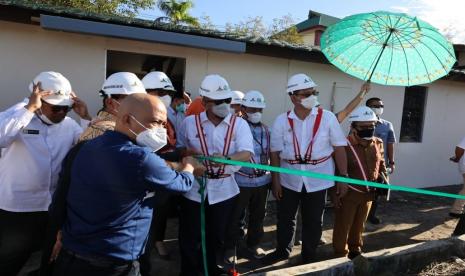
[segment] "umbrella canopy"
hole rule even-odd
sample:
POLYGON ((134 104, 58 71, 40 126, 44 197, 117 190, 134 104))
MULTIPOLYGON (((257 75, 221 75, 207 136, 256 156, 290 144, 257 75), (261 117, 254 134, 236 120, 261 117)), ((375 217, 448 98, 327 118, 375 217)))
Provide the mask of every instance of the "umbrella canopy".
POLYGON ((419 19, 405 14, 380 11, 371 13, 359 14, 346 17, 339 22, 327 28, 321 38, 321 49, 329 61, 344 72, 365 81, 369 80, 378 84, 389 85, 408 86, 429 83, 449 73, 456 60, 452 44, 431 25, 419 19))

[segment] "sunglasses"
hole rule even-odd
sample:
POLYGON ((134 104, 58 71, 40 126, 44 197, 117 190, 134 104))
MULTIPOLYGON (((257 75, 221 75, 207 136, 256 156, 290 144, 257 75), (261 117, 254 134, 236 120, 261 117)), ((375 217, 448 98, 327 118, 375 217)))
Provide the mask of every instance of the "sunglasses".
POLYGON ((384 108, 384 105, 372 105, 369 107, 374 108, 384 108))
POLYGON ((173 97, 174 93, 174 91, 165 90, 157 89, 149 89, 148 88, 147 93, 151 94, 155 94, 159 97, 164 97, 162 96, 168 95, 172 97, 173 97))
POLYGON ((219 105, 225 103, 230 104, 232 100, 232 98, 226 98, 228 99, 213 100, 209 100, 207 101, 208 103, 211 102, 215 104, 215 105, 219 105))

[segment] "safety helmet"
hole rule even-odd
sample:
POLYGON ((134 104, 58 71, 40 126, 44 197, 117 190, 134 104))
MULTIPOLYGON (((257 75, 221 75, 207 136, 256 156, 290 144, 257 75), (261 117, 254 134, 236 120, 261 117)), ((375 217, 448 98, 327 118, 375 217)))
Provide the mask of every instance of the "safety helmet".
POLYGON ((302 73, 298 74, 296 74, 289 78, 286 92, 291 95, 294 91, 299 90, 305 89, 312 88, 316 87, 317 85, 310 77, 302 73))
POLYGON ((102 93, 106 95, 113 95, 117 94, 124 95, 129 95, 135 93, 146 93, 145 89, 141 81, 134 73, 126 72, 118 72, 109 76, 104 82, 102 86, 102 93))
POLYGON ((219 100, 223 99, 232 98, 232 94, 228 83, 223 77, 219 75, 214 74, 212 75, 207 75, 203 80, 199 89, 199 92, 201 96, 209 98, 215 100, 219 100))
POLYGON ((240 91, 231 91, 232 95, 232 99, 231 104, 242 104, 243 99, 244 97, 244 93, 240 91))
POLYGON ((171 81, 168 77, 164 72, 157 71, 153 71, 144 76, 143 80, 142 78, 142 82, 144 85, 145 89, 149 90, 150 89, 158 89, 172 91, 176 91, 171 81))
POLYGON ((46 71, 38 74, 30 84, 29 87, 30 92, 34 91, 33 90, 33 86, 39 82, 41 83, 41 90, 47 91, 51 91, 52 94, 42 98, 44 101, 52 105, 71 106, 73 105, 73 102, 71 94, 72 90, 71 85, 68 79, 64 77, 61 73, 50 71, 46 71))
POLYGON ((378 119, 376 115, 372 109, 366 106, 359 106, 349 115, 349 119, 347 119, 351 122, 363 122, 374 121, 378 121, 378 119))
POLYGON ((264 97, 261 92, 253 90, 251 90, 246 93, 243 99, 242 105, 246 107, 257 108, 265 108, 266 106, 265 100, 264 97))

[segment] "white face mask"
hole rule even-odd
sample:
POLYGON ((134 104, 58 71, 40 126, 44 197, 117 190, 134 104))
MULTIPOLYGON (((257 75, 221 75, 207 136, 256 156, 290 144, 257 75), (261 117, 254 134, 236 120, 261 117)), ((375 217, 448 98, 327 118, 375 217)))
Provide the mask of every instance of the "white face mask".
POLYGON ((164 96, 160 97, 159 97, 161 101, 162 101, 166 108, 168 108, 171 104, 171 100, 172 102, 171 96, 167 95, 164 96))
POLYGON ((219 105, 214 105, 212 108, 212 112, 217 116, 221 118, 225 118, 229 113, 230 115, 230 104, 226 103, 223 103, 219 105))
POLYGON ((40 108, 39 111, 40 109, 40 113, 38 112, 37 114, 42 121, 46 124, 49 125, 53 125, 57 123, 52 122, 46 115, 45 116, 40 108))
POLYGON ((302 106, 307 109, 311 109, 317 105, 318 103, 317 96, 313 95, 310 96, 301 100, 301 102, 302 106))
POLYGON ((236 113, 234 108, 229 108, 230 110, 230 114, 234 115, 236 113))
POLYGON ((384 110, 384 108, 372 108, 373 112, 378 116, 382 115, 384 110))
POLYGON ((255 124, 260 122, 262 117, 262 113, 260 112, 256 112, 254 113, 247 113, 247 120, 252 123, 255 124))
POLYGON ((148 129, 144 126, 133 116, 131 116, 135 121, 143 127, 146 129, 138 134, 136 134, 133 130, 129 129, 132 133, 136 135, 136 142, 139 146, 143 146, 151 148, 155 153, 157 151, 164 147, 167 143, 167 131, 165 128, 159 127, 148 129))

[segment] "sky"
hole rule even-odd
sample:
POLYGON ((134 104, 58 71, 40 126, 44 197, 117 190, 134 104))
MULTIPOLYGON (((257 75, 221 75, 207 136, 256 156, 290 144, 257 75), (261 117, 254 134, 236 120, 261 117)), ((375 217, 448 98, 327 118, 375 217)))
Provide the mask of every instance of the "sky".
MULTIPOLYGON (((291 15, 296 23, 305 20, 308 15, 308 11, 311 10, 341 18, 352 14, 382 10, 397 12, 403 12, 417 16, 441 30, 445 30, 451 36, 454 43, 460 43, 465 44, 465 0, 346 0, 282 0, 278 1, 272 0, 193 0, 194 4, 191 14, 196 17, 208 15, 211 19, 216 27, 220 29, 227 23, 236 23, 249 17, 262 16, 266 23, 271 23, 273 18, 277 18, 286 15, 291 15)), ((139 16, 143 18, 153 18, 153 16, 161 16, 161 12, 156 9, 144 11, 139 16)))

